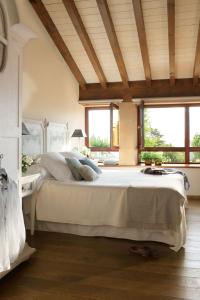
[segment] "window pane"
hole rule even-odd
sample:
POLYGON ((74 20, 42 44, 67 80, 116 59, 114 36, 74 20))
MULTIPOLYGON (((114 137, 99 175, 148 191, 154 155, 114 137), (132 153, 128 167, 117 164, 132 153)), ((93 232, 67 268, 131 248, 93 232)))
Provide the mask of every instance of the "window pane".
POLYGON ((190 113, 190 146, 193 147, 200 147, 200 107, 190 107, 189 111, 190 113))
POLYGON ((113 140, 113 147, 119 147, 119 110, 115 108, 113 108, 113 124, 112 128, 113 140))
POLYGON ((4 20, 5 22, 3 11, 1 7, 1 3, 0 6, 0 36, 5 38, 5 23, 4 20))
POLYGON ((89 145, 90 147, 94 147, 103 148, 110 147, 110 110, 108 109, 97 109, 95 110, 89 110, 88 118, 89 126, 89 145))
POLYGON ((190 162, 193 163, 200 163, 200 152, 190 152, 190 162))
POLYGON ((5 51, 5 47, 0 41, 0 71, 1 71, 4 65, 5 51))
POLYGON ((158 162, 167 163, 185 163, 185 153, 183 152, 151 152, 145 151, 147 152, 142 152, 140 157, 140 161, 143 162, 148 161, 146 160, 152 161, 152 163, 158 162))
POLYGON ((144 146, 147 147, 184 147, 184 114, 184 108, 180 107, 176 107, 172 108, 144 108, 144 146))
POLYGON ((0 72, 2 71, 5 64, 6 54, 5 56, 6 52, 6 48, 7 46, 5 44, 5 40, 3 42, 3 39, 7 39, 6 38, 6 34, 5 19, 2 7, 1 8, 1 3, 0 5, 0 72))

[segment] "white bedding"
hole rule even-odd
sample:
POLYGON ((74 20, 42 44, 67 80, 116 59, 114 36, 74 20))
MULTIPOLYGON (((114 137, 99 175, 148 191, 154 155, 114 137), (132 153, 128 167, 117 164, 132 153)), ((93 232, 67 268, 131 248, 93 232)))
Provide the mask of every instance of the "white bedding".
MULTIPOLYGON (((68 182, 63 183, 53 180, 46 180, 39 191, 36 209, 37 219, 42 221, 93 226, 110 226, 124 228, 146 229, 169 230, 180 234, 180 227, 184 228, 185 221, 183 212, 186 199, 183 178, 180 174, 163 176, 147 175, 143 174, 137 170, 130 169, 122 170, 117 169, 113 170, 106 169, 95 182, 77 182, 69 180, 68 182)), ((185 240, 182 236, 181 241, 185 240)))

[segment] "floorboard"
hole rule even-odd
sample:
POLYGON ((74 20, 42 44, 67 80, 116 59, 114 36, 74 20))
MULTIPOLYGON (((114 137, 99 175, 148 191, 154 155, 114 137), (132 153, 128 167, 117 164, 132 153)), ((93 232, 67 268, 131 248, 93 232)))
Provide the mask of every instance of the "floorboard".
POLYGON ((200 300, 200 201, 191 199, 187 213, 188 231, 185 249, 181 249, 178 253, 173 252, 165 245, 157 243, 147 243, 158 250, 160 257, 156 260, 144 258, 129 253, 129 248, 133 243, 132 241, 103 238, 90 238, 58 233, 36 232, 33 238, 28 235, 29 244, 37 248, 37 252, 29 261, 24 263, 0 281, 0 299, 5 300, 9 299, 14 300, 52 300, 148 300, 200 300))

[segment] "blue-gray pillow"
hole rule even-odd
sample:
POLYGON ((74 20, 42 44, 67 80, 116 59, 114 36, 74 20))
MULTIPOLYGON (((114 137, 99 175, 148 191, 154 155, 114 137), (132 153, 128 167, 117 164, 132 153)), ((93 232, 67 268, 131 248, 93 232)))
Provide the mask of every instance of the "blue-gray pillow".
POLYGON ((101 174, 102 172, 100 168, 93 163, 90 159, 86 158, 84 159, 79 160, 82 165, 87 165, 93 169, 97 174, 101 174))
POLYGON ((75 180, 80 181, 83 179, 79 171, 79 170, 82 165, 79 161, 78 159, 74 158, 65 158, 66 161, 69 168, 70 169, 73 176, 75 180))

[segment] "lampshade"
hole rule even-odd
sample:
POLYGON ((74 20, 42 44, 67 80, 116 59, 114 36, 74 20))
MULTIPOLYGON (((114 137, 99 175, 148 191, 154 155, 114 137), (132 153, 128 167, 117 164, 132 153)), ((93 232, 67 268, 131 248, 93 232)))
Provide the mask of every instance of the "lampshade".
POLYGON ((87 136, 83 130, 81 129, 75 129, 71 137, 80 137, 78 138, 82 137, 86 137, 87 136))
POLYGON ((22 135, 30 135, 30 133, 26 126, 24 122, 22 122, 22 135))

